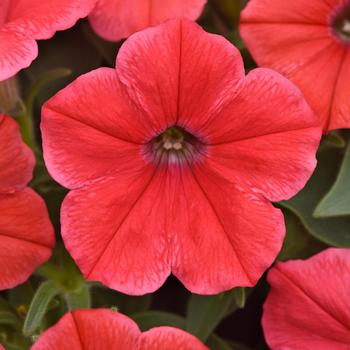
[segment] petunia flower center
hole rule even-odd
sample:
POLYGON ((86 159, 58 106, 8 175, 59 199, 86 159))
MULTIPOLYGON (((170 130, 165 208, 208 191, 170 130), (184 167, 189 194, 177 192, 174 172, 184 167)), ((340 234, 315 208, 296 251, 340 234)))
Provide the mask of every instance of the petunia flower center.
POLYGON ((333 21, 332 26, 334 30, 336 35, 343 41, 350 43, 350 5, 341 10, 334 18, 333 21))
POLYGON ((147 155, 157 162, 175 163, 182 162, 192 162, 201 158, 205 152, 205 146, 198 138, 181 127, 177 126, 173 126, 168 128, 149 142, 146 146, 146 151, 147 155))

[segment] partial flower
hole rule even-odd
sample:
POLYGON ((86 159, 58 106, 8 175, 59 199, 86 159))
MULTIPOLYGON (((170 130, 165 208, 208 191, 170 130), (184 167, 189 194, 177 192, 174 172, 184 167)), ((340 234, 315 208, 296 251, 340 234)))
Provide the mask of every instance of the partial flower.
POLYGON ((322 252, 307 260, 297 260, 284 263, 279 263, 268 273, 268 280, 271 286, 271 290, 265 303, 262 323, 266 339, 272 350, 280 350, 284 349, 293 350, 346 350, 350 349, 350 249, 337 249, 333 248, 322 252))
POLYGON ((96 349, 111 350, 115 349, 130 350, 209 350, 198 339, 186 332, 172 327, 158 327, 142 333, 134 321, 122 314, 106 309, 90 309, 74 311, 65 315, 59 322, 44 333, 33 346, 31 350, 61 350, 84 349, 96 349))
POLYGON ((113 0, 98 0, 95 8, 89 17, 90 22, 96 33, 106 40, 115 41, 125 38, 136 32, 151 26, 155 26, 167 20, 171 19, 182 18, 192 20, 196 20, 200 15, 206 2, 206 0, 113 0))
POLYGON ((122 47, 117 58, 117 69, 101 68, 82 76, 47 102, 42 109, 42 128, 45 161, 52 176, 64 186, 72 190, 65 199, 61 211, 62 234, 66 246, 87 279, 100 281, 111 288, 130 294, 144 294, 158 289, 172 272, 192 292, 207 294, 217 293, 238 286, 253 286, 275 258, 281 247, 285 232, 283 216, 270 202, 290 198, 304 186, 316 164, 315 154, 321 134, 317 119, 304 100, 300 91, 285 78, 267 69, 255 69, 246 78, 240 52, 223 37, 206 33, 195 23, 184 20, 173 20, 133 35, 122 47))
POLYGON ((299 86, 304 94, 307 101, 321 119, 324 132, 335 129, 350 127, 350 0, 295 0, 291 1, 269 0, 251 0, 241 15, 240 32, 249 50, 259 66, 272 68, 283 74, 299 86))
POLYGON ((37 57, 38 51, 36 40, 49 39, 54 35, 56 31, 68 29, 74 25, 77 20, 88 15, 95 5, 96 0, 1 0, 0 7, 0 81, 7 79, 14 75, 20 70, 29 66, 33 60, 37 57))
POLYGON ((31 151, 22 141, 17 124, 14 120, 7 116, 0 114, 0 264, 1 268, 0 279, 0 290, 11 288, 25 281, 37 267, 49 258, 54 244, 54 235, 45 204, 41 197, 32 190, 26 187, 31 178, 34 165, 34 157, 31 151))

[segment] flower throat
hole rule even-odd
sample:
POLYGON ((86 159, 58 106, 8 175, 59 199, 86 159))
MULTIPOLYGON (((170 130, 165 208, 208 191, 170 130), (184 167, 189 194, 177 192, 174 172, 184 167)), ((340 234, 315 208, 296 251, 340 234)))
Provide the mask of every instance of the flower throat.
POLYGON ((188 132, 184 128, 177 126, 173 126, 168 128, 163 132, 150 141, 147 145, 147 154, 151 156, 156 162, 167 163, 172 163, 185 162, 190 163, 201 158, 205 150, 205 145, 195 136, 188 132))
POLYGON ((349 3, 339 11, 333 19, 332 22, 332 27, 335 32, 336 36, 344 42, 350 44, 350 3, 349 3))

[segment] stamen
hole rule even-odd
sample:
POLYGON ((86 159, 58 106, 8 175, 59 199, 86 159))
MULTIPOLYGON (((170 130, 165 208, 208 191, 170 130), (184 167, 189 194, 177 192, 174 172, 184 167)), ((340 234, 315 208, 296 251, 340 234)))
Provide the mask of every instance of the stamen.
POLYGON ((348 34, 350 37, 350 19, 345 19, 342 26, 342 32, 348 34))

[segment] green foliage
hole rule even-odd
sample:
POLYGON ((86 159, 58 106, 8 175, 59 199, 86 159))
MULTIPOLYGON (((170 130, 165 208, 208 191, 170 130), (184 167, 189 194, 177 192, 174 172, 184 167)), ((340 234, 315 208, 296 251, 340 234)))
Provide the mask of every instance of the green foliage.
POLYGON ((216 295, 208 296, 192 294, 189 299, 187 311, 187 330, 191 333, 195 335, 200 339, 205 342, 225 316, 233 312, 238 308, 242 308, 245 303, 245 296, 243 288, 237 288, 228 292, 216 295))
POLYGON ((105 287, 99 283, 95 283, 91 286, 91 290, 93 302, 93 307, 100 308, 104 308, 115 307, 124 314, 131 316, 135 314, 140 313, 147 310, 151 307, 152 299, 152 294, 148 294, 143 296, 131 296, 120 293, 105 287))
POLYGON ((48 280, 48 281, 43 282, 37 290, 32 301, 26 318, 24 323, 23 330, 23 334, 27 336, 33 335, 40 327, 42 323, 44 317, 48 309, 50 303, 56 295, 60 292, 56 285, 53 281, 48 280))
MULTIPOLYGON (((132 317, 139 326, 142 331, 146 331, 152 328, 156 327, 167 326, 174 327, 188 331, 188 318, 187 320, 183 317, 176 314, 171 313, 162 311, 150 311, 137 314, 132 317)), ((206 345, 210 347, 210 349, 217 350, 230 350, 235 349, 222 339, 213 333, 211 333, 206 341, 206 345)), ((239 350, 238 346, 236 350, 239 350)))
POLYGON ((16 328, 18 326, 19 320, 17 316, 13 312, 7 311, 0 311, 0 324, 2 325, 14 327, 16 328))
POLYGON ((339 247, 350 247, 350 216, 325 218, 315 217, 314 212, 319 202, 330 189, 336 179, 343 156, 343 151, 339 148, 326 145, 322 145, 319 150, 318 155, 318 164, 315 172, 303 190, 295 197, 288 201, 281 202, 282 205, 289 209, 297 215, 311 234, 318 239, 329 245, 339 247))
POLYGON ((147 312, 140 313, 132 316, 133 320, 137 323, 142 331, 145 331, 149 329, 154 327, 169 326, 178 328, 186 330, 186 320, 182 317, 176 314, 171 313, 162 311, 149 311, 147 312))
POLYGON ((214 334, 211 334, 208 339, 206 343, 206 344, 210 349, 221 350, 232 350, 233 348, 226 342, 225 341, 214 334))
POLYGON ((286 236, 284 240, 282 249, 277 259, 277 260, 284 261, 292 259, 307 258, 312 255, 317 253, 328 246, 311 236, 300 220, 292 211, 286 209, 283 211, 285 220, 286 228, 286 236))
POLYGON ((336 180, 334 184, 325 197, 321 200, 316 208, 314 213, 315 217, 322 218, 340 216, 350 216, 350 143, 349 143, 345 154, 341 168, 339 172, 336 180))

